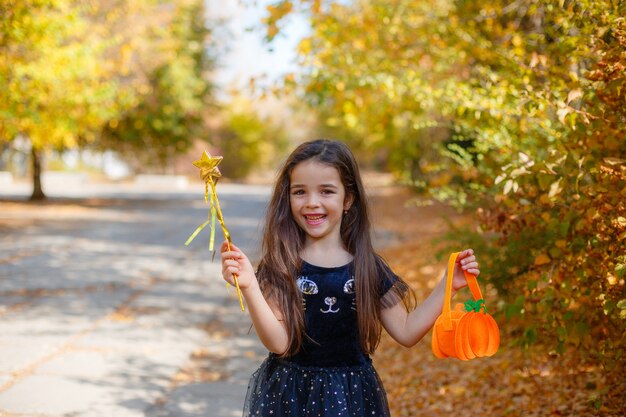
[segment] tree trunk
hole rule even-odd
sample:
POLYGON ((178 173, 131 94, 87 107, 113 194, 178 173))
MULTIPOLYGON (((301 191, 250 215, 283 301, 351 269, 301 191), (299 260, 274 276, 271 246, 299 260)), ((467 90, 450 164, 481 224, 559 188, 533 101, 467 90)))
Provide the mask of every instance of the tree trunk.
POLYGON ((41 181, 41 159, 42 157, 41 150, 32 145, 31 154, 32 167, 33 183, 33 190, 32 194, 30 198, 31 201, 40 200, 44 200, 47 198, 43 191, 41 181))

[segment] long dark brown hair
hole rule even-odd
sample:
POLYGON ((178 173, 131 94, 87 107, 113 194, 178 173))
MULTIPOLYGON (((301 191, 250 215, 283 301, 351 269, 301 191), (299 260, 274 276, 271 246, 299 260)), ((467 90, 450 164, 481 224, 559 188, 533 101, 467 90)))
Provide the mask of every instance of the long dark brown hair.
POLYGON ((302 265, 300 254, 306 238, 305 232, 297 225, 290 208, 290 176, 297 164, 310 159, 337 169, 347 196, 352 196, 352 205, 342 219, 340 232, 342 241, 347 251, 354 256, 354 270, 356 290, 357 316, 361 347, 367 353, 373 353, 379 343, 382 327, 380 322, 381 302, 381 279, 392 279, 392 273, 382 258, 375 253, 371 242, 369 212, 368 205, 357 162, 347 145, 339 141, 319 139, 301 144, 290 155, 279 173, 267 212, 266 222, 263 234, 262 255, 257 274, 260 286, 266 298, 278 306, 284 318, 290 342, 289 347, 283 356, 290 356, 298 352, 304 340, 304 313, 301 294, 296 285, 296 276, 302 265))

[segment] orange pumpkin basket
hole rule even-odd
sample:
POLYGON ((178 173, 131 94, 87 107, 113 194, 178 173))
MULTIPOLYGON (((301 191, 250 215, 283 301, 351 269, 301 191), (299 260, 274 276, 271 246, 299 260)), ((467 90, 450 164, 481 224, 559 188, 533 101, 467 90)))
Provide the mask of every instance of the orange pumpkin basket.
POLYGON ((459 253, 452 253, 449 259, 448 265, 445 296, 442 313, 434 323, 432 338, 432 350, 435 356, 439 358, 453 357, 462 360, 469 360, 478 357, 492 356, 497 352, 500 342, 500 334, 497 324, 491 315, 487 313, 485 303, 478 285, 476 276, 464 271, 466 279, 474 300, 470 300, 463 304, 457 304, 451 311, 451 295, 454 266, 459 253))

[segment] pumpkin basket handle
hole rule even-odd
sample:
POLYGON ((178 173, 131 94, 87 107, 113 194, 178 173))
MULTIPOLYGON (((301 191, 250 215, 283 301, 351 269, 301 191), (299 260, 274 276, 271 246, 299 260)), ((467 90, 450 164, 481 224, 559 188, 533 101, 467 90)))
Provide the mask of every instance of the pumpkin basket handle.
MULTIPOLYGON (((451 313, 451 297, 454 268, 456 260, 460 252, 456 252, 451 254, 448 262, 445 297, 442 312, 444 329, 449 332, 453 327, 451 313)), ((483 299, 481 291, 478 284, 476 276, 466 271, 463 271, 470 290, 475 301, 483 299)))

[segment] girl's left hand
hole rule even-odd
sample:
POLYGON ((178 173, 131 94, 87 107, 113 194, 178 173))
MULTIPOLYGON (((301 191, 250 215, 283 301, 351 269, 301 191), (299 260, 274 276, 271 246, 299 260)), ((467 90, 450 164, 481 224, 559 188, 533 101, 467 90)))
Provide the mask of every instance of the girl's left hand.
POLYGON ((476 276, 480 274, 479 266, 473 251, 472 249, 466 249, 459 253, 456 260, 454 268, 452 287, 454 291, 456 291, 468 285, 463 271, 464 271, 476 276))

